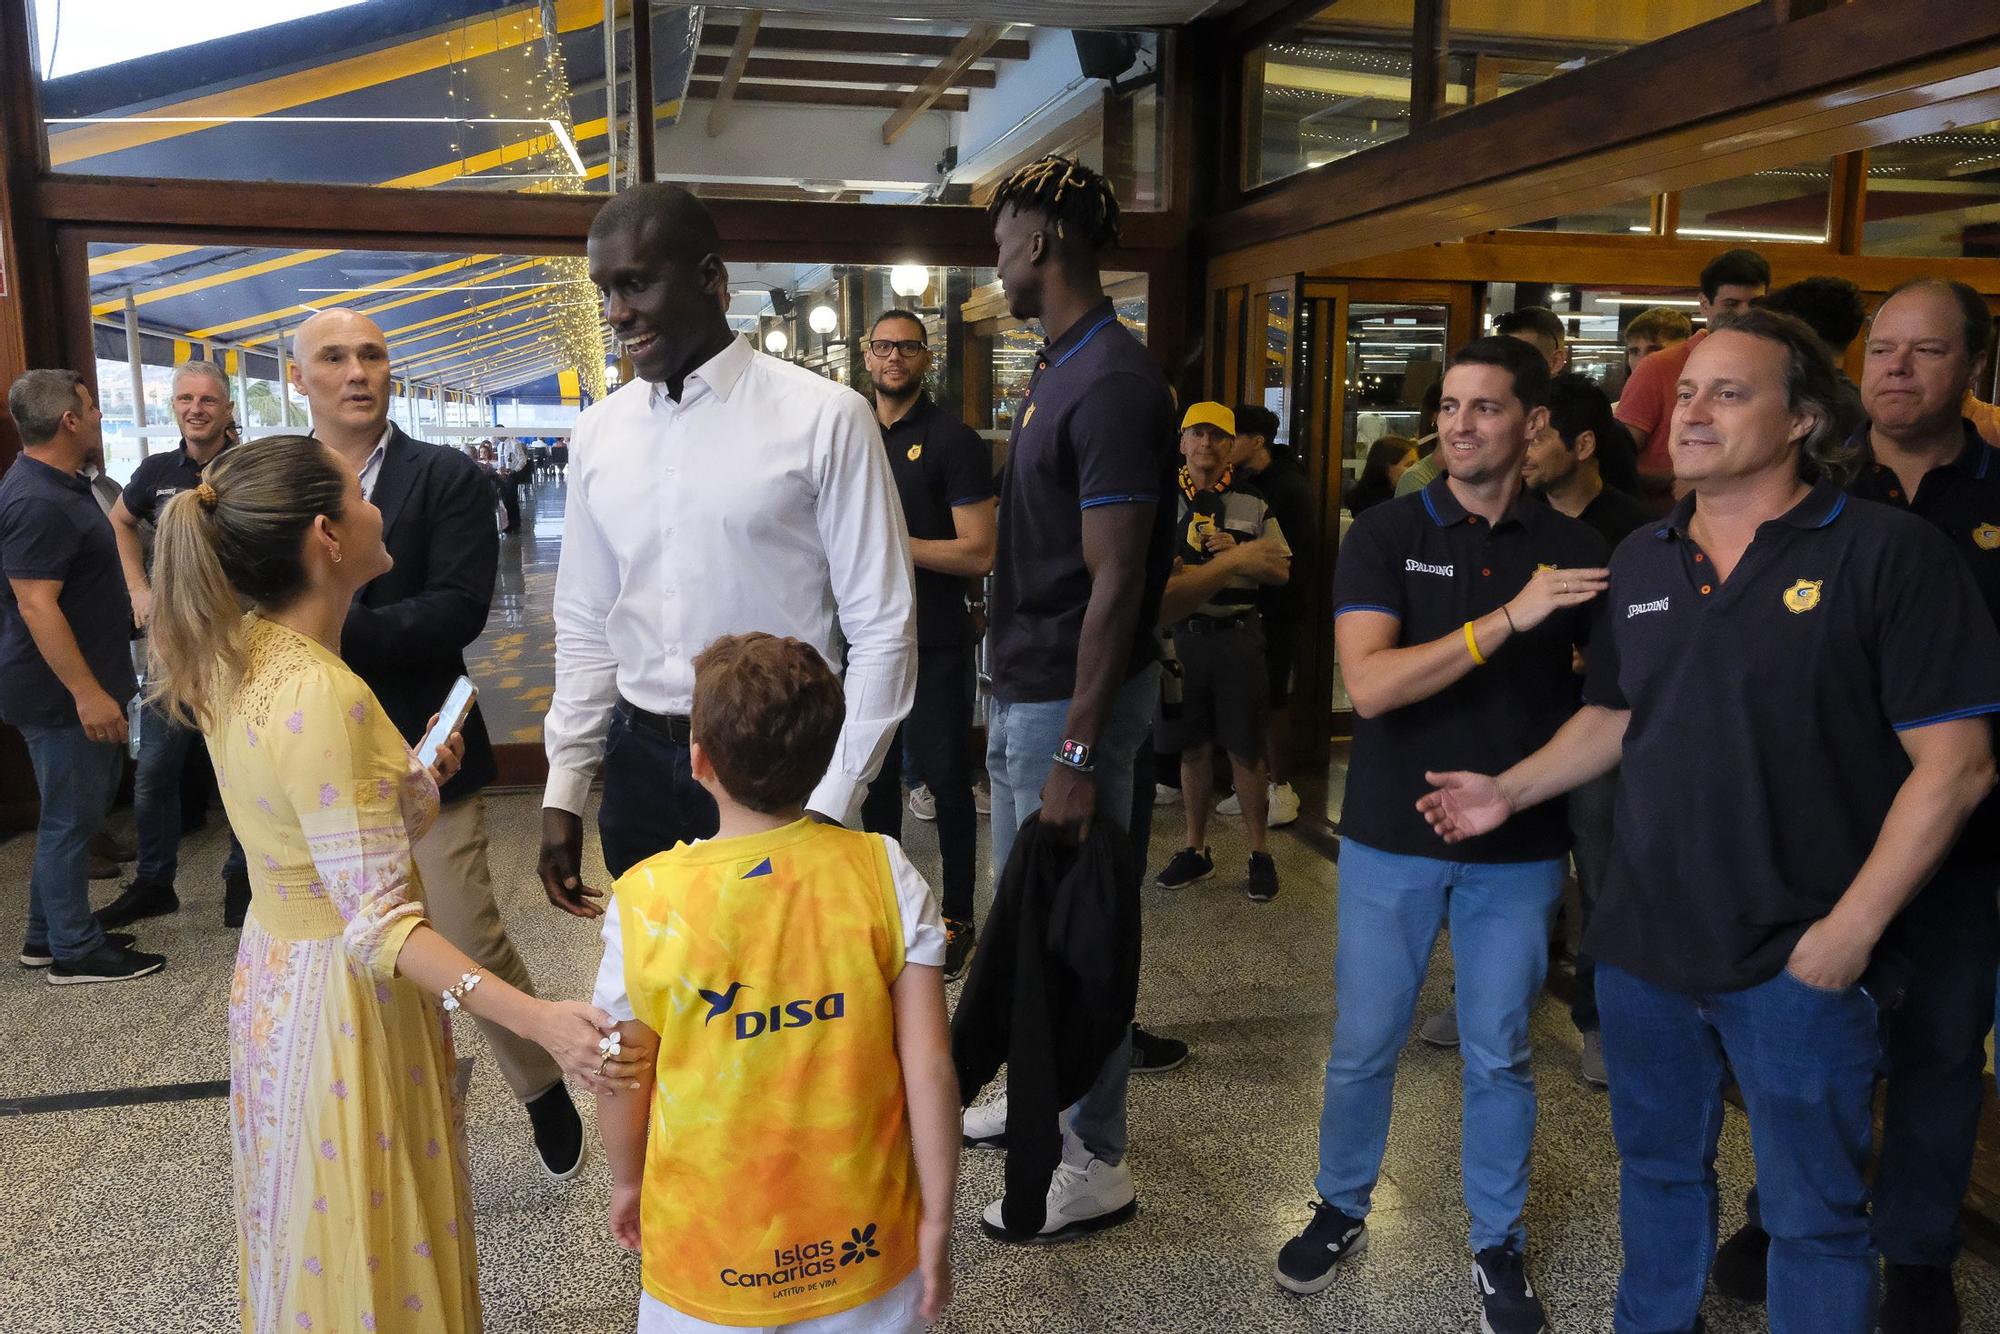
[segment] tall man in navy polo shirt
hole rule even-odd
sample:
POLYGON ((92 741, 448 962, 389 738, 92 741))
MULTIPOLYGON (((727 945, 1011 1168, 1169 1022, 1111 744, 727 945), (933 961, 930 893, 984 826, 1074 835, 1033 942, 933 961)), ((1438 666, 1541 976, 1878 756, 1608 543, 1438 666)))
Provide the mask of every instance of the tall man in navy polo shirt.
POLYGON ((131 618, 111 529, 81 469, 102 447, 101 413, 81 378, 71 371, 28 371, 9 389, 8 406, 24 445, 0 483, 0 665, 0 719, 19 729, 29 752, 41 800, 26 935, 19 961, 27 967, 48 967, 51 984, 125 981, 161 970, 164 957, 132 950, 130 936, 108 937, 91 913, 88 898, 88 843, 112 805, 122 770, 127 704, 136 688, 129 647, 131 618))
POLYGON ((1546 972, 1548 938, 1571 836, 1559 808, 1460 849, 1447 849, 1414 808, 1430 764, 1441 754, 1513 762, 1546 740, 1574 710, 1580 693, 1572 657, 1587 635, 1586 605, 1604 588, 1606 545, 1590 528, 1525 494, 1521 468, 1529 442, 1547 426, 1548 366, 1533 346, 1498 335, 1474 341, 1455 355, 1443 378, 1438 447, 1445 473, 1420 492, 1368 509, 1345 537, 1335 579, 1336 643, 1358 720, 1342 818, 1336 968, 1338 1015, 1327 1067, 1315 1217, 1278 1257, 1277 1281, 1294 1291, 1315 1292, 1333 1284, 1338 1263, 1358 1249, 1387 1138, 1396 1066, 1437 933, 1450 922, 1463 1056, 1462 1173, 1484 1319, 1494 1334, 1539 1334, 1542 1306, 1525 1274, 1523 1213, 1537 1104, 1529 1068, 1528 1018, 1546 972))
MULTIPOLYGON (((199 485, 205 468, 228 447, 234 412, 226 375, 214 362, 190 361, 176 369, 169 404, 182 433, 181 444, 172 451, 150 455, 139 462, 110 515, 135 623, 143 629, 151 617, 151 590, 142 525, 150 527, 169 498, 199 485)), ((179 724, 163 709, 148 706, 141 721, 133 800, 138 836, 138 862, 134 879, 98 916, 104 925, 114 928, 145 917, 177 911, 179 903, 175 885, 182 828, 180 779, 189 751, 201 738, 197 729, 179 724)), ((224 868, 224 925, 240 928, 250 901, 250 887, 243 850, 232 833, 224 868)))
POLYGON ((1920 518, 1847 496, 1831 477, 1846 465, 1836 373, 1819 339, 1792 317, 1755 310, 1720 318, 1682 370, 1670 448, 1676 477, 1693 487, 1661 525, 1621 545, 1613 563, 1606 632, 1592 641, 1585 705, 1548 745, 1496 777, 1441 772, 1421 809, 1448 841, 1483 837, 1623 760, 1611 874, 1590 930, 1621 1173, 1624 1260, 1614 1326, 1626 1334, 1696 1329, 1716 1233, 1716 1149, 1726 1064, 1748 1107, 1769 1247, 1769 1321, 1774 1334, 1865 1334, 1875 1328, 1876 1265, 1867 1209, 1872 1089, 1880 1053, 1878 1004, 1896 980, 1873 956, 1886 928, 1943 861, 1967 817, 1995 784, 1988 714, 2000 710, 2000 637, 1963 563, 1920 518))
POLYGON ((977 639, 966 596, 993 567, 996 531, 992 454, 985 441, 964 422, 938 408, 923 387, 930 360, 925 326, 913 312, 892 309, 878 316, 865 347, 866 364, 875 389, 874 406, 905 518, 914 566, 918 653, 915 698, 863 803, 863 828, 901 838, 902 758, 906 744, 935 800, 947 945, 944 974, 950 981, 963 974, 975 945, 974 890, 977 824, 970 777, 972 649, 977 639))
MULTIPOLYGON (((1175 438, 1172 400, 1164 377, 1139 341, 1120 324, 1098 278, 1098 255, 1117 240, 1118 204, 1104 178, 1070 159, 1050 156, 1021 168, 1000 186, 989 208, 998 245, 997 269, 1014 318, 1040 321, 1047 339, 1016 417, 1002 484, 991 635, 993 697, 988 733, 993 863, 997 882, 1021 824, 1039 809, 1043 823, 1081 837, 1093 820, 1124 821, 1130 808, 1135 755, 1151 724, 1159 689, 1153 630, 1171 562, 1170 461, 1175 438)), ((1041 1241, 1117 1225, 1136 1214, 1136 1197, 1126 1156, 1126 1091, 1132 1059, 1129 1037, 1108 1059, 1094 1086, 1065 1115, 1064 1157, 1051 1183, 1041 1241)), ((1006 1117, 1003 1100, 967 1112, 967 1139, 989 1141, 1006 1117)), ((1004 1240, 1030 1240, 1006 1233, 997 1199, 983 1214, 986 1233, 1004 1240)))
MULTIPOLYGON (((1985 1039, 1994 1019, 1993 987, 2000 956, 2000 799, 1990 798, 1970 820, 1942 867, 1884 936, 1907 982, 1903 1003, 1888 1013, 1884 1027, 1887 1077, 1872 1214, 1874 1238, 1887 1263, 1881 1326, 1888 1334, 1948 1334, 1961 1324, 1950 1268, 1959 1248, 1957 1215, 1969 1183, 1984 1085, 1985 1039)), ((1983 298, 1963 284, 1919 280, 1896 290, 1880 307, 1869 330, 1860 393, 1870 423, 1849 493, 1915 513, 1942 531, 1971 572, 1991 616, 2000 623, 2000 453, 1984 443, 1960 409, 1985 360, 1991 325, 1983 298)), ((1718 1252, 1714 1280, 1719 1291, 1745 1299, 1764 1300, 1768 1240, 1753 1191, 1747 1224, 1718 1252)))

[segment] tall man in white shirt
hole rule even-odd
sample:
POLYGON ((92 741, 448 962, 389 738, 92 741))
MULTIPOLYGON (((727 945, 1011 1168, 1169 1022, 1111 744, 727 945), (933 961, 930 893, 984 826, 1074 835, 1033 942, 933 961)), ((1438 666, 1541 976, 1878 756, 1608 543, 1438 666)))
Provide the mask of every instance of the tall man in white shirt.
POLYGON ((597 917, 601 892, 581 883, 582 811, 600 758, 605 782, 598 824, 607 868, 614 878, 648 855, 716 831, 717 808, 688 772, 688 724, 695 655, 720 636, 759 630, 810 642, 844 675, 846 718, 832 763, 807 806, 818 817, 858 828, 861 799, 913 697, 916 667, 912 561, 902 512, 872 408, 854 391, 750 348, 727 324, 728 274, 707 208, 681 187, 655 184, 628 189, 604 205, 591 225, 587 260, 609 324, 633 363, 635 378, 583 414, 575 430, 555 602, 557 684, 544 727, 550 772, 545 797, 540 873, 550 902, 578 917, 597 917))

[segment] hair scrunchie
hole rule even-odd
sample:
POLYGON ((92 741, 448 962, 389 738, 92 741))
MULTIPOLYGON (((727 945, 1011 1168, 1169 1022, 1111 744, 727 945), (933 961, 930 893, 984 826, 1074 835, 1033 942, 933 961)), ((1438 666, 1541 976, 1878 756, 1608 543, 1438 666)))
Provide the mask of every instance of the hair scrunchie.
POLYGON ((219 496, 213 486, 206 482, 202 482, 193 490, 198 502, 205 511, 213 512, 218 504, 219 496))

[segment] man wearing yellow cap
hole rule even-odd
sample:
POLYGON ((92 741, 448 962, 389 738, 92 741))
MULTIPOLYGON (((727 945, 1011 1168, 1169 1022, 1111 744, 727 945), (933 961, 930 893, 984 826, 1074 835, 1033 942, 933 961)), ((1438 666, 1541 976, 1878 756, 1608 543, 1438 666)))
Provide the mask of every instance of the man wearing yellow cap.
MULTIPOLYGON (((1253 901, 1268 902, 1279 892, 1275 865, 1267 850, 1267 788, 1263 752, 1268 700, 1263 634, 1257 599, 1260 579, 1247 573, 1230 576, 1202 605, 1171 627, 1172 644, 1184 676, 1179 716, 1165 718, 1160 734, 1164 748, 1179 751, 1189 840, 1158 875, 1159 886, 1177 890, 1212 876, 1215 864, 1204 839, 1213 804, 1213 747, 1219 743, 1229 755, 1250 847, 1247 894, 1253 901)), ((1265 538, 1284 546, 1284 538, 1261 493, 1247 482, 1236 482, 1230 465, 1236 429, 1234 412, 1222 403, 1203 401, 1189 406, 1181 422, 1176 568, 1203 564, 1239 543, 1265 538)), ((1265 581, 1282 585, 1289 570, 1265 581)))

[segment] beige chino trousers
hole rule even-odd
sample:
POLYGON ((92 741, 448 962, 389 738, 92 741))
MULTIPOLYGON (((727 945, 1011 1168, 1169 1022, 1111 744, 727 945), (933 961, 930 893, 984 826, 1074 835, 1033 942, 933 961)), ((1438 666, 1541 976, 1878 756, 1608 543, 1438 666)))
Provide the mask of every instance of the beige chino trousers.
MULTIPOLYGON (((423 886, 427 920, 442 936, 492 975, 533 996, 535 988, 506 930, 493 895, 482 794, 476 794, 442 805, 436 824, 413 846, 413 855, 423 886)), ((476 1019, 501 1073, 519 1101, 526 1103, 553 1087, 563 1077, 559 1065, 542 1047, 490 1021, 476 1019)))

